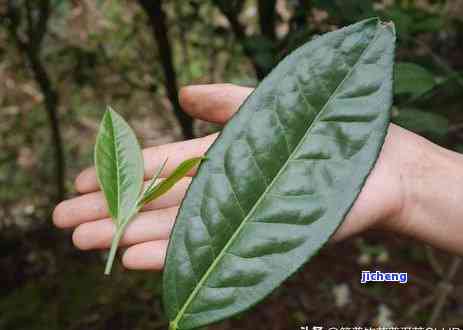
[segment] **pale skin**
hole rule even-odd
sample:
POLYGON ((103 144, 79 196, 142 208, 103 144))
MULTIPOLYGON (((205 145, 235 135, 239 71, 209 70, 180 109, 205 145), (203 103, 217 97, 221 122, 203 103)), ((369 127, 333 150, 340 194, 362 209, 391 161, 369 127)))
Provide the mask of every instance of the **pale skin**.
MULTIPOLYGON (((373 228, 405 235, 455 254, 463 255, 463 156, 438 146, 411 132, 391 124, 381 153, 358 198, 342 224, 331 240, 339 241, 373 228)), ((121 242, 125 249, 122 256, 122 264, 129 269, 160 271, 163 267, 168 240, 179 206, 193 175, 193 170, 188 177, 183 179, 168 193, 146 206, 143 210, 128 226, 121 242)), ((108 216, 105 200, 98 186, 94 169, 90 168, 81 172, 76 179, 75 186, 80 196, 61 202, 55 209, 53 215, 54 224, 60 228, 73 228, 73 244, 81 250, 104 249, 109 248, 115 228, 108 216)), ((225 124, 253 89, 227 84, 187 86, 180 91, 180 101, 183 109, 193 117, 220 124, 225 124)), ((205 137, 148 148, 143 150, 145 166, 145 181, 150 178, 167 156, 169 160, 161 176, 168 176, 183 160, 203 155, 218 135, 214 134, 205 137)))

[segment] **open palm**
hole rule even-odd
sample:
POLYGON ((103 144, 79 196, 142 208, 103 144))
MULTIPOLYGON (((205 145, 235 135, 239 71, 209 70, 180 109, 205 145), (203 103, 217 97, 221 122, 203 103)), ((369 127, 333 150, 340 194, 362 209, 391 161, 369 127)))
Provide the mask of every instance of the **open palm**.
MULTIPOLYGON (((396 148, 400 140, 413 138, 414 134, 395 126, 391 125, 380 156, 362 191, 346 219, 333 238, 338 240, 375 226, 386 228, 395 228, 403 202, 403 186, 397 166, 396 148)), ((184 178, 168 193, 146 206, 140 214, 129 224, 120 244, 126 247, 122 260, 124 266, 131 269, 139 269, 162 270, 169 237, 179 206, 194 173, 190 173, 190 177, 184 178)), ((103 195, 99 190, 94 169, 90 168, 83 171, 77 178, 75 184, 76 190, 83 195, 60 203, 54 211, 53 218, 55 225, 61 228, 74 228, 73 241, 76 247, 84 250, 109 248, 115 228, 109 216, 103 195)), ((194 117, 220 124, 225 124, 253 89, 226 84, 188 86, 180 91, 180 102, 184 110, 194 117)), ((143 151, 145 168, 145 179, 149 179, 167 156, 169 161, 160 177, 164 177, 171 173, 183 160, 203 155, 218 135, 213 134, 205 137, 148 148, 143 151)))

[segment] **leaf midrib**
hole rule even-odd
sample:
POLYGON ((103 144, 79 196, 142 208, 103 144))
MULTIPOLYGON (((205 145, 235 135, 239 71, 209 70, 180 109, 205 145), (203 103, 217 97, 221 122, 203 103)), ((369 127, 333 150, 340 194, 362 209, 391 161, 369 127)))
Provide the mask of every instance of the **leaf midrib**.
POLYGON ((369 49, 375 43, 382 28, 381 23, 378 21, 375 34, 370 43, 362 52, 357 61, 338 85, 322 108, 310 124, 305 133, 293 151, 288 157, 287 161, 283 165, 251 209, 233 234, 204 274, 197 283, 194 289, 185 302, 176 317, 171 323, 173 330, 177 329, 178 323, 185 313, 185 312, 209 276, 228 249, 247 222, 251 217, 263 199, 286 168, 290 162, 292 157, 295 155, 312 130, 314 124, 325 110, 346 80, 350 78, 352 73, 357 67, 369 49))
POLYGON ((118 149, 117 147, 116 138, 113 120, 113 116, 111 112, 109 112, 111 134, 113 138, 113 142, 112 145, 113 145, 116 170, 116 189, 117 203, 116 208, 117 206, 117 215, 115 220, 117 221, 117 225, 119 226, 121 222, 120 207, 120 176, 119 169, 120 171, 119 162, 118 149))

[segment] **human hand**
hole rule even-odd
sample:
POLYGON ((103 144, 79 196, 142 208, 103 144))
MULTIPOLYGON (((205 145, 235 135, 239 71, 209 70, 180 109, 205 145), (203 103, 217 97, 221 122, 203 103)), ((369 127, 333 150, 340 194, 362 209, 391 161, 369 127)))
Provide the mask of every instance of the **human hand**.
MULTIPOLYGON (((342 225, 333 237, 334 241, 346 238, 370 228, 386 229, 408 234, 429 240, 437 245, 452 249, 441 242, 427 232, 422 233, 413 222, 405 218, 411 215, 418 216, 422 207, 416 200, 418 196, 414 187, 419 184, 420 177, 414 174, 418 160, 422 161, 423 155, 428 149, 439 148, 426 140, 406 130, 391 124, 381 153, 360 194, 342 225)), ((127 227, 120 245, 127 247, 121 261, 125 267, 131 269, 162 270, 169 236, 181 201, 191 180, 191 176, 181 180, 175 187, 162 197, 147 205, 143 210, 127 227)), ((62 228, 74 228, 73 241, 77 248, 84 250, 109 248, 115 227, 109 217, 104 198, 98 187, 95 171, 91 168, 83 171, 75 181, 76 190, 83 195, 61 202, 54 210, 53 219, 56 226, 62 228)), ((190 86, 182 89, 180 95, 180 102, 184 110, 194 117, 220 124, 225 124, 253 89, 224 84, 190 86)), ((145 168, 145 179, 149 179, 167 156, 170 160, 160 177, 168 176, 183 160, 203 155, 218 135, 213 134, 206 137, 148 148, 143 151, 145 168)), ((435 149, 434 153, 452 153, 435 149)), ((428 162, 424 162, 420 168, 424 169, 428 162)), ((195 175, 193 170, 190 175, 195 175)))

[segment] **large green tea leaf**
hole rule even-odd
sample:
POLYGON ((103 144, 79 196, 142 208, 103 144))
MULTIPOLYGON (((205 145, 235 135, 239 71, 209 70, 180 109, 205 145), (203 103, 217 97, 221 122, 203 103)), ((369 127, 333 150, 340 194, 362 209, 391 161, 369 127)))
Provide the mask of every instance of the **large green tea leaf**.
POLYGON ((314 254, 329 238, 338 227, 356 199, 380 152, 388 126, 392 99, 392 78, 395 35, 393 25, 370 19, 321 36, 299 48, 281 62, 257 88, 227 125, 209 151, 190 187, 180 209, 170 241, 164 276, 164 302, 172 329, 191 329, 222 319, 250 307, 267 295, 314 254))
POLYGON ((143 160, 140 147, 134 133, 122 117, 112 110, 108 109, 103 118, 100 127, 95 147, 95 163, 98 180, 107 202, 109 211, 112 218, 119 223, 125 220, 133 214, 136 203, 139 196, 143 181, 143 160))

